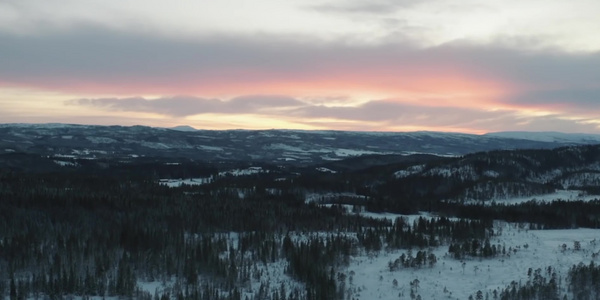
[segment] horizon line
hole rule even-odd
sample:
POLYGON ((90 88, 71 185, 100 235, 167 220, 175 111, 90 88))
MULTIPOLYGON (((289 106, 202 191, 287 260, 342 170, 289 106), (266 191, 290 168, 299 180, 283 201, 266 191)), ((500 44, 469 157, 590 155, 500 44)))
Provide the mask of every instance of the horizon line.
POLYGON ((51 125, 58 126, 83 126, 106 127, 145 127, 159 129, 165 129, 183 132, 187 130, 179 130, 176 128, 189 128, 188 132, 199 131, 286 131, 309 132, 345 132, 368 133, 387 133, 391 134, 396 133, 432 133, 455 134, 470 135, 479 136, 502 133, 542 133, 553 134, 576 135, 581 135, 600 136, 600 133, 573 132, 551 131, 517 131, 513 130, 501 131, 490 131, 482 133, 474 133, 455 131, 416 130, 400 131, 387 131, 383 130, 379 131, 375 130, 354 130, 332 129, 306 129, 284 128, 266 128, 258 129, 238 128, 216 129, 207 129, 199 128, 189 125, 178 125, 169 127, 138 124, 131 125, 117 124, 95 124, 73 123, 51 122, 42 122, 38 123, 30 122, 21 122, 1 123, 0 121, 0 127, 25 125, 36 126, 51 125))

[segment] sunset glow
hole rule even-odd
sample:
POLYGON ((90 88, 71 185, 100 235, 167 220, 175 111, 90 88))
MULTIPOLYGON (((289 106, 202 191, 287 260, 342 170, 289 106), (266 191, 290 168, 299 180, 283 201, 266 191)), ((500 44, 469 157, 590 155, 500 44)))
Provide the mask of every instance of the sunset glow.
POLYGON ((140 125, 167 127, 185 124, 201 129, 269 129, 273 128, 395 131, 423 130, 480 133, 495 131, 554 131, 600 133, 600 39, 596 31, 600 28, 600 2, 589 0, 565 1, 488 1, 484 4, 471 0, 401 2, 381 0, 377 1, 259 1, 250 5, 243 1, 128 1, 126 5, 116 1, 74 1, 11 0, 0 3, 0 122, 66 123, 140 125))

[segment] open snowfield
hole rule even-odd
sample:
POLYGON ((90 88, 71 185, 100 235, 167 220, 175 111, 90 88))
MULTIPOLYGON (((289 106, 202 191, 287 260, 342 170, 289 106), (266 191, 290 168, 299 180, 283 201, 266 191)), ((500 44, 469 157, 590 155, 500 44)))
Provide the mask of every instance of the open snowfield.
MULTIPOLYGON (((554 268, 560 280, 561 296, 567 292, 567 283, 565 279, 571 267, 580 263, 587 264, 598 259, 596 254, 600 254, 600 230, 583 228, 566 230, 529 230, 526 225, 496 221, 494 228, 495 235, 490 240, 491 244, 507 252, 492 258, 479 258, 467 257, 461 260, 456 259, 449 254, 447 244, 436 248, 391 250, 384 249, 376 252, 367 252, 363 250, 357 255, 351 257, 349 265, 337 271, 346 275, 342 278, 338 277, 338 286, 343 286, 347 299, 411 299, 411 289, 423 299, 467 299, 479 291, 493 299, 494 289, 499 293, 514 281, 524 283, 528 280, 528 270, 542 269, 541 275, 550 278, 546 272, 548 267, 554 268), (411 251, 413 255, 420 250, 427 250, 437 256, 437 263, 433 266, 424 266, 420 268, 402 268, 391 272, 388 263, 411 251), (580 248, 576 249, 576 243, 580 244, 580 248)), ((260 286, 269 283, 267 289, 271 291, 279 290, 282 284, 288 292, 297 287, 303 291, 302 284, 289 277, 285 271, 287 263, 284 259, 273 263, 257 263, 255 266, 262 275, 258 278, 254 278, 241 287, 242 295, 251 297, 259 290, 260 286)), ((568 200, 589 200, 596 197, 582 195, 577 191, 557 191, 556 193, 543 196, 508 199, 508 203, 516 204, 534 199, 548 201, 559 199, 568 200)), ((410 224, 419 218, 437 218, 434 214, 423 212, 412 215, 403 215, 388 213, 375 213, 360 211, 360 215, 373 218, 394 220, 399 217, 403 218, 410 224)), ((354 194, 316 194, 306 195, 309 200, 315 201, 319 199, 346 196, 358 196, 354 194)), ((159 283, 147 283, 139 282, 139 286, 152 293, 156 288, 163 290, 168 288, 159 283)), ((317 233, 297 233, 292 233, 295 243, 317 233)), ((353 205, 344 205, 348 213, 352 214, 353 205)), ((234 235, 232 244, 236 244, 234 235)))
MULTIPOLYGON (((435 267, 412 268, 389 271, 388 264, 407 251, 382 252, 373 254, 367 254, 353 258, 346 272, 349 279, 352 275, 352 283, 346 283, 356 299, 410 299, 411 281, 418 279, 419 285, 416 294, 421 295, 422 299, 466 299, 480 290, 484 293, 488 292, 491 296, 494 289, 503 289, 513 281, 526 281, 528 268, 545 270, 549 266, 555 267, 559 277, 565 278, 570 267, 581 262, 588 264, 592 259, 592 253, 600 251, 599 243, 593 242, 600 237, 600 231, 589 229, 559 230, 526 230, 515 224, 499 222, 496 229, 501 229, 501 235, 491 239, 492 244, 505 245, 506 249, 517 249, 508 256, 501 256, 490 259, 474 259, 456 260, 447 254, 448 246, 443 246, 431 251, 439 258, 435 267), (575 241, 581 242, 581 250, 575 251, 573 247, 575 241), (562 243, 568 245, 565 252, 561 248, 562 243), (399 283, 396 287, 393 283, 394 279, 399 283)), ((413 253, 419 250, 414 248, 413 253)))
MULTIPOLYGON (((580 201, 578 200, 588 201, 600 198, 598 195, 589 195, 582 191, 578 190, 557 190, 553 193, 533 196, 521 197, 516 197, 505 199, 497 200, 497 203, 512 204, 518 204, 526 202, 533 200, 540 201, 549 202, 557 200, 570 201, 580 201)), ((483 204, 491 204, 493 201, 487 201, 483 204)), ((481 203, 475 201, 473 203, 481 203)))
MULTIPOLYGON (((566 290, 565 281, 569 268, 580 263, 588 264, 595 259, 592 254, 600 252, 600 231, 592 229, 554 230, 530 230, 518 224, 502 222, 497 222, 495 226, 496 235, 490 240, 493 245, 505 247, 507 254, 490 259, 468 258, 460 261, 448 255, 448 245, 426 250, 435 254, 438 259, 437 264, 432 267, 427 266, 420 268, 401 268, 396 271, 389 271, 388 263, 409 250, 382 250, 378 252, 362 253, 351 258, 349 265, 338 271, 346 275, 343 281, 347 297, 358 299, 410 299, 411 284, 418 280, 418 287, 413 286, 415 296, 420 295, 422 299, 466 299, 480 290, 492 299, 494 288, 499 292, 513 281, 526 283, 528 270, 541 269, 544 276, 548 277, 545 270, 550 266, 554 268, 561 279, 561 296, 566 290), (573 248, 577 240, 581 246, 580 251, 573 248)), ((281 260, 274 263, 256 263, 263 275, 243 286, 243 295, 251 296, 257 292, 261 284, 269 284, 268 289, 272 291, 280 288, 282 283, 289 292, 295 287, 301 288, 302 284, 290 278, 285 272, 287 261, 281 260)), ((160 290, 169 289, 160 283, 138 282, 140 287, 152 293, 156 289, 160 290)), ((407 217, 411 220, 420 216, 415 215, 407 217)), ((411 249, 413 255, 421 249, 411 249)), ((296 233, 295 240, 303 238, 296 233)))
POLYGON ((557 190, 553 193, 541 195, 518 197, 505 198, 497 199, 492 199, 492 201, 483 201, 473 200, 463 202, 466 204, 472 203, 473 204, 484 204, 491 205, 494 201, 499 204, 501 203, 506 204, 518 204, 534 200, 539 201, 550 202, 558 200, 567 201, 589 201, 597 199, 600 199, 600 196, 587 194, 583 191, 577 190, 557 190))
POLYGON ((171 187, 179 187, 183 185, 202 185, 207 184, 213 182, 214 179, 211 177, 207 177, 205 178, 198 178, 176 179, 161 179, 159 180, 159 184, 164 185, 171 187))

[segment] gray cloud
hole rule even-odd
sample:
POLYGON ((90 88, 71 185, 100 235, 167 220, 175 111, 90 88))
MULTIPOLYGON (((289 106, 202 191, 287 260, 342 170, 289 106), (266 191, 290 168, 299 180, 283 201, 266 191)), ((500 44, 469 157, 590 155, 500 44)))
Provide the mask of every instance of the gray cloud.
POLYGON ((142 112, 151 112, 165 115, 181 117, 195 114, 212 112, 217 111, 219 107, 223 106, 223 102, 215 99, 210 99, 186 97, 180 97, 164 98, 153 100, 149 100, 139 97, 127 98, 122 99, 114 98, 82 99, 65 101, 67 105, 75 105, 97 107, 117 111, 142 112))
POLYGON ((177 97, 165 97, 151 100, 140 97, 128 98, 111 98, 83 99, 69 100, 64 103, 67 105, 73 105, 93 107, 116 111, 141 112, 148 112, 160 114, 173 117, 182 117, 200 114, 213 113, 231 114, 258 113, 267 113, 272 109, 293 109, 305 105, 304 103, 295 99, 283 96, 262 95, 252 95, 235 98, 229 101, 224 101, 217 99, 211 99, 195 97, 175 96, 177 97))
POLYGON ((387 122, 385 123, 410 124, 423 123, 438 126, 450 125, 455 126, 467 123, 477 119, 486 119, 497 118, 508 114, 504 112, 484 112, 474 109, 466 109, 451 107, 429 107, 406 104, 389 100, 373 100, 357 107, 311 105, 290 97, 267 95, 250 95, 235 98, 228 101, 195 97, 165 97, 151 100, 140 97, 128 98, 115 98, 81 99, 65 101, 67 105, 75 105, 93 107, 107 110, 137 112, 151 112, 173 117, 183 117, 192 115, 213 113, 226 114, 258 114, 305 119, 311 119, 326 118, 351 121, 387 122))
POLYGON ((489 111, 472 108, 420 106, 385 100, 373 101, 357 107, 340 107, 308 106, 295 110, 293 115, 299 118, 300 122, 306 124, 326 126, 327 122, 317 120, 328 119, 335 119, 339 129, 352 130, 381 130, 381 128, 390 128, 406 126, 424 126, 438 130, 451 129, 477 129, 489 132, 498 131, 547 131, 551 130, 566 132, 598 132, 598 125, 591 122, 592 118, 575 120, 566 118, 562 115, 557 114, 538 117, 521 115, 518 110, 503 110, 489 111))
MULTIPOLYGON (((568 53, 550 49, 524 50, 508 42, 483 46, 457 42, 424 49, 402 42, 383 45, 359 46, 336 42, 325 43, 298 37, 264 36, 243 37, 223 36, 189 40, 119 33, 91 27, 82 27, 77 30, 51 33, 44 35, 15 35, 0 33, 0 83, 6 86, 23 86, 65 91, 140 94, 182 94, 211 95, 203 92, 216 86, 234 95, 242 95, 234 88, 247 86, 264 88, 258 93, 268 93, 271 82, 304 83, 304 87, 336 80, 348 84, 337 87, 339 92, 349 85, 378 89, 393 89, 415 78, 455 77, 493 82, 508 86, 506 99, 497 99, 513 106, 560 107, 565 114, 526 121, 513 112, 489 112, 477 110, 477 101, 472 99, 474 110, 445 107, 429 107, 436 99, 422 99, 428 106, 410 106, 387 101, 371 101, 359 107, 342 107, 327 100, 309 99, 309 103, 325 103, 331 107, 307 104, 290 96, 259 95, 238 97, 227 101, 218 99, 189 97, 168 97, 152 100, 142 98, 110 99, 81 99, 67 102, 72 105, 81 105, 109 110, 151 112, 177 117, 206 113, 257 113, 300 119, 327 118, 400 124, 431 124, 437 126, 472 126, 488 130, 504 130, 498 124, 512 129, 555 128, 558 123, 566 130, 597 131, 596 125, 561 118, 571 113, 600 114, 600 53, 568 53), (518 123, 530 126, 521 128, 518 123)), ((435 94, 438 88, 434 83, 422 92, 435 94)))
POLYGON ((325 118, 340 119, 352 121, 383 122, 389 124, 403 125, 412 124, 426 124, 429 126, 462 126, 472 125, 473 122, 480 122, 483 120, 495 120, 506 117, 511 115, 511 112, 503 111, 490 112, 474 109, 469 109, 453 107, 438 106, 434 107, 414 105, 388 100, 375 100, 356 107, 342 107, 310 106, 300 108, 293 111, 294 116, 309 118, 325 118))
POLYGON ((403 43, 374 46, 350 46, 343 43, 321 43, 294 37, 258 36, 249 38, 231 37, 215 37, 198 40, 181 40, 113 32, 83 26, 80 30, 39 36, 34 35, 20 36, 0 33, 0 81, 17 85, 34 86, 67 90, 90 90, 139 92, 144 89, 164 94, 188 93, 186 89, 198 92, 216 86, 242 84, 249 86, 276 81, 317 81, 335 78, 345 78, 368 84, 377 77, 385 76, 390 87, 398 85, 408 78, 454 74, 461 76, 535 87, 545 90, 575 90, 585 87, 598 87, 600 75, 600 53, 567 53, 543 50, 533 52, 495 45, 481 46, 457 43, 422 49, 403 43))
POLYGON ((287 109, 305 106, 308 104, 291 97, 270 95, 249 95, 237 97, 225 102, 221 102, 234 112, 233 110, 237 110, 237 112, 259 112, 266 109, 287 109))
POLYGON ((192 97, 168 97, 151 100, 143 98, 121 98, 82 99, 66 101, 68 105, 78 105, 107 110, 135 112, 150 112, 176 118, 202 114, 255 114, 285 119, 294 123, 316 126, 331 127, 332 123, 323 120, 335 120, 335 129, 356 130, 377 130, 405 126, 425 126, 430 128, 481 129, 488 131, 522 130, 531 131, 545 131, 552 130, 568 132, 597 132, 597 124, 589 123, 590 119, 570 120, 561 115, 553 115, 538 117, 524 117, 515 110, 488 111, 468 108, 423 106, 403 103, 390 100, 373 100, 357 107, 312 105, 287 96, 257 95, 236 97, 229 101, 192 97))
POLYGON ((536 105, 560 106, 574 110, 584 110, 582 111, 596 110, 600 111, 600 88, 587 88, 583 87, 578 89, 553 89, 529 91, 519 94, 508 100, 510 103, 536 105))
POLYGON ((310 6, 309 9, 324 13, 357 14, 379 14, 377 15, 393 13, 403 8, 409 7, 428 2, 436 1, 434 0, 422 0, 418 1, 408 0, 372 0, 368 1, 360 0, 352 0, 334 4, 325 4, 310 6))

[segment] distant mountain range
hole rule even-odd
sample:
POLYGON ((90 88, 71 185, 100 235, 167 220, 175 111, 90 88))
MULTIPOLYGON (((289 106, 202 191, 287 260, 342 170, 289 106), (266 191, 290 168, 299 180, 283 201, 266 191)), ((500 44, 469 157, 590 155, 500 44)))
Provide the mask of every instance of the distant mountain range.
POLYGON ((431 154, 439 156, 458 156, 475 152, 511 149, 548 149, 562 146, 600 143, 600 135, 545 132, 502 132, 479 135, 455 133, 427 132, 357 132, 335 131, 269 130, 197 130, 188 126, 179 126, 171 129, 140 126, 100 126, 57 124, 0 124, 0 154, 22 153, 50 157, 68 163, 68 159, 95 159, 106 158, 133 159, 141 157, 158 157, 212 162, 219 161, 241 161, 291 165, 306 165, 340 160, 355 156, 381 154, 407 155, 412 154, 431 154))
POLYGON ((600 143, 600 135, 594 134, 569 133, 553 132, 533 132, 511 131, 506 132, 501 132, 489 133, 485 136, 501 137, 505 138, 529 140, 533 141, 548 142, 570 144, 596 144, 600 143))
POLYGON ((311 131, 289 130, 232 130, 220 131, 198 130, 188 127, 170 129, 139 126, 95 126, 52 124, 0 124, 0 172, 8 170, 31 172, 119 172, 160 178, 173 185, 182 183, 169 180, 185 178, 185 184, 203 184, 232 176, 253 176, 264 185, 280 186, 285 180, 294 180, 294 186, 314 190, 355 192, 362 190, 363 195, 377 196, 384 201, 391 195, 402 195, 416 201, 431 199, 486 200, 539 195, 551 193, 558 189, 576 189, 596 194, 600 192, 600 136, 587 134, 503 132, 482 135, 430 132, 406 132, 400 133, 378 132, 311 131), (351 183, 352 188, 338 186, 351 183))

